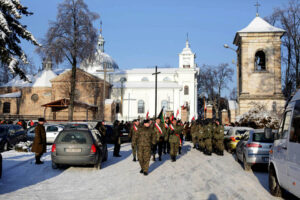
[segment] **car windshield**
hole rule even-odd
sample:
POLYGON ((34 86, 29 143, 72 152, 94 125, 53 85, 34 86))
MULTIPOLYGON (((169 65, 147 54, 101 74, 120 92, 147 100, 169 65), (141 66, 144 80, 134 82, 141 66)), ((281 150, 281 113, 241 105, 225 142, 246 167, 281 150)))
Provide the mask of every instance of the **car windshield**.
POLYGON ((58 136, 56 144, 57 143, 63 143, 80 144, 84 144, 91 143, 91 137, 88 135, 91 133, 85 132, 63 132, 58 136))
POLYGON ((4 136, 6 133, 6 129, 4 127, 0 127, 0 136, 4 136))
POLYGON ((89 128, 87 124, 68 124, 64 126, 66 127, 64 128, 70 129, 74 129, 81 128, 88 129, 89 128))
POLYGON ((248 130, 236 130, 236 135, 242 135, 248 130))
POLYGON ((274 138, 267 139, 265 136, 265 133, 264 132, 260 132, 258 133, 254 133, 253 136, 253 141, 256 142, 269 143, 273 143, 274 139, 274 138))
POLYGON ((32 127, 27 130, 30 132, 34 132, 35 128, 36 127, 32 127))

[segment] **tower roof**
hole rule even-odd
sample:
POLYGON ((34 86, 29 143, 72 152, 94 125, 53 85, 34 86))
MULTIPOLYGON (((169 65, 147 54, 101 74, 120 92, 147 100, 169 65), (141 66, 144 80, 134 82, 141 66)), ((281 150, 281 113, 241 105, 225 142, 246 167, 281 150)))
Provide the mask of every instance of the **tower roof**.
POLYGON ((280 28, 276 28, 278 27, 273 26, 263 19, 261 17, 257 16, 251 21, 251 22, 248 26, 243 29, 237 32, 240 33, 254 33, 271 32, 284 32, 286 31, 280 28))

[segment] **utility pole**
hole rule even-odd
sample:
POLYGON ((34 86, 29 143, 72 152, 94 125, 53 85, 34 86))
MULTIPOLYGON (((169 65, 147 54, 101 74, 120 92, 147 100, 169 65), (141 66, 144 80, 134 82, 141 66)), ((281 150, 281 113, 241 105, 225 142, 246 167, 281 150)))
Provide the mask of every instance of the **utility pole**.
POLYGON ((123 99, 125 102, 125 100, 128 101, 128 108, 127 121, 131 120, 130 119, 130 102, 132 101, 136 101, 136 99, 131 99, 130 97, 130 93, 128 93, 128 99, 123 99))
POLYGON ((157 116, 157 75, 161 73, 162 72, 157 72, 157 65, 155 68, 155 73, 151 74, 154 75, 155 75, 155 119, 157 116))

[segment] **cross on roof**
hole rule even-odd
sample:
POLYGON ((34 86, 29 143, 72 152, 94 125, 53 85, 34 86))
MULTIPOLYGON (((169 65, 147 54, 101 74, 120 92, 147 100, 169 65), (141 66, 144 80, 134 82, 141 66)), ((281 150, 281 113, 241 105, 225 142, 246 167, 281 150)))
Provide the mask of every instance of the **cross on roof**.
POLYGON ((257 1, 255 5, 256 7, 256 16, 259 16, 259 6, 260 8, 261 4, 259 4, 258 0, 257 1))

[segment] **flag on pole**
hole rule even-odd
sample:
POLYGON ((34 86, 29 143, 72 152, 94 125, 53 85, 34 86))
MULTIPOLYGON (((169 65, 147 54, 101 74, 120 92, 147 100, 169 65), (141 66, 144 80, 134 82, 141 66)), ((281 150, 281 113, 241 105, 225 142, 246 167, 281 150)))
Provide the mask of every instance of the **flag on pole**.
POLYGON ((174 114, 173 112, 170 118, 171 123, 172 122, 174 118, 174 114))
POLYGON ((177 109, 176 118, 178 117, 179 113, 179 109, 177 109))
POLYGON ((195 119, 195 116, 193 116, 192 121, 196 120, 195 119))
POLYGON ((163 113, 163 108, 162 108, 158 116, 159 119, 160 117, 161 123, 165 123, 163 113))
POLYGON ((146 115, 146 119, 149 119, 149 110, 146 115))

